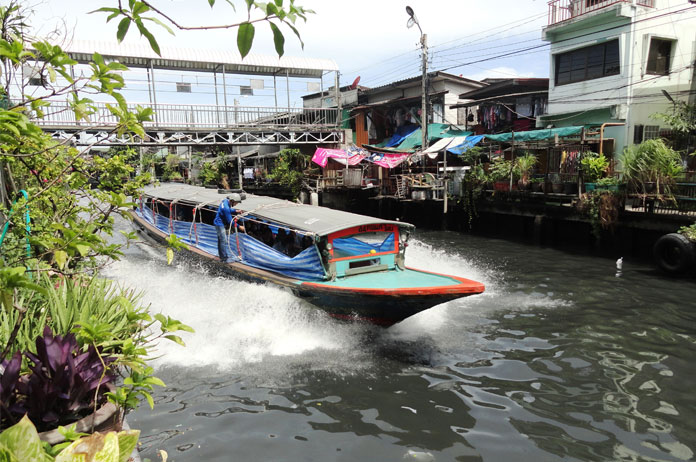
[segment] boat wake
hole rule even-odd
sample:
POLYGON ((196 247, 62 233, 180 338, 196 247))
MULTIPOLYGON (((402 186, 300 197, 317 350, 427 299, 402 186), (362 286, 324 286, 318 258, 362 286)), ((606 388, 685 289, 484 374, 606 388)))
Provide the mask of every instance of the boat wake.
POLYGON ((167 266, 163 249, 140 244, 126 253, 126 258, 111 265, 104 275, 143 293, 143 304, 149 304, 153 313, 161 312, 194 327, 196 334, 182 333, 186 348, 169 342, 160 343, 156 352, 155 368, 197 368, 214 369, 220 371, 243 371, 244 375, 256 374, 260 377, 279 376, 297 367, 327 369, 348 373, 373 366, 376 359, 385 356, 404 362, 427 362, 438 352, 452 348, 459 350, 471 341, 471 348, 495 311, 558 305, 558 300, 539 294, 514 294, 505 288, 501 273, 485 263, 469 260, 461 255, 447 252, 417 240, 412 240, 409 249, 409 260, 415 268, 457 275, 481 281, 487 286, 484 294, 448 302, 416 315, 386 330, 372 326, 339 322, 275 285, 260 285, 212 275, 208 269, 199 264, 176 257, 173 265, 167 266))

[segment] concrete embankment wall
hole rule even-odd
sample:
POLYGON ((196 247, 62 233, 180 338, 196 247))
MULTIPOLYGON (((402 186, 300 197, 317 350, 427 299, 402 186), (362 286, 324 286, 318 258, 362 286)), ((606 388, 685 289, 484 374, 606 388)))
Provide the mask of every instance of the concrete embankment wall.
POLYGON ((599 240, 593 233, 592 224, 588 218, 569 206, 538 204, 528 204, 517 202, 486 202, 479 204, 472 220, 469 211, 456 202, 450 202, 447 215, 443 213, 443 201, 398 201, 392 198, 374 198, 374 192, 359 190, 322 191, 321 205, 342 210, 390 219, 397 219, 411 223, 422 229, 444 229, 547 246, 591 253, 608 257, 630 256, 651 259, 653 245, 660 236, 676 231, 679 227, 693 223, 693 218, 670 215, 651 215, 635 212, 622 212, 618 223, 613 229, 601 230, 599 240))

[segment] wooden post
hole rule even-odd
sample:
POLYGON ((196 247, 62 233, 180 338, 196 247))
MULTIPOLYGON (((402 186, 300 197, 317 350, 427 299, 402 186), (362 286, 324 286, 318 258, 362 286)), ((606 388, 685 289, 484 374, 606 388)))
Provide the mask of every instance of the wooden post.
POLYGON ((513 182, 514 160, 515 153, 514 144, 514 131, 512 131, 511 134, 511 166, 510 175, 509 186, 509 190, 512 191, 513 187, 513 182))
POLYGON ((447 170, 447 149, 443 150, 444 166, 443 165, 444 185, 443 194, 444 204, 443 213, 447 215, 448 209, 448 195, 447 191, 448 191, 447 185, 448 181, 447 170))

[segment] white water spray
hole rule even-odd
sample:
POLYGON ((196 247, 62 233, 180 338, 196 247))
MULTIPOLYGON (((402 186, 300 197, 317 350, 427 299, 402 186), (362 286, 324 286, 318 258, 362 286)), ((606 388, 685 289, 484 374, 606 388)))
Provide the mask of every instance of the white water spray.
POLYGON ((439 347, 446 348, 461 340, 462 331, 488 322, 486 318, 495 310, 512 306, 555 304, 553 300, 543 296, 511 294, 501 287, 501 275, 497 268, 487 268, 455 253, 450 253, 413 239, 407 254, 410 267, 451 274, 483 282, 487 293, 450 302, 418 314, 385 331, 364 325, 339 322, 284 290, 272 285, 259 285, 211 275, 200 265, 178 260, 171 267, 166 264, 163 250, 140 244, 140 252, 129 252, 125 259, 110 266, 105 275, 143 293, 143 302, 150 305, 153 313, 161 312, 193 327, 197 333, 181 335, 188 346, 184 348, 169 342, 162 342, 158 348, 156 366, 204 367, 225 370, 244 369, 247 374, 250 369, 264 369, 264 363, 271 368, 292 368, 294 364, 350 370, 369 366, 372 360, 371 344, 365 344, 365 337, 377 335, 384 341, 417 341, 426 336, 439 347))

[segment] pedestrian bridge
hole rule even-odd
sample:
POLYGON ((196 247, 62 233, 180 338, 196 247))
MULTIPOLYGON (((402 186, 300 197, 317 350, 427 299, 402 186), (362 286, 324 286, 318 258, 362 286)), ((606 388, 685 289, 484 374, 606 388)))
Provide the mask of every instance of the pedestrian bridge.
POLYGON ((106 103, 94 103, 95 113, 86 120, 77 120, 67 102, 52 102, 51 106, 44 109, 44 117, 35 121, 46 131, 60 139, 74 138, 77 145, 130 145, 134 144, 156 146, 164 145, 267 144, 298 144, 341 143, 343 131, 339 129, 337 108, 295 108, 162 104, 129 104, 129 109, 134 110, 138 107, 154 109, 151 121, 143 123, 146 135, 144 139, 134 139, 129 136, 119 136, 116 132, 118 120, 109 110, 106 103))
MULTIPOLYGON (((118 119, 109 111, 106 103, 93 103, 95 111, 87 120, 77 120, 67 102, 53 100, 49 107, 42 108, 46 115, 35 122, 55 138, 69 140, 78 145, 139 145, 144 146, 237 144, 235 145, 341 143, 343 135, 339 116, 342 112, 338 90, 339 73, 337 65, 332 60, 308 58, 247 55, 243 60, 235 50, 198 50, 182 48, 161 47, 161 55, 155 54, 148 46, 97 42, 76 41, 63 48, 78 64, 71 69, 73 75, 79 74, 79 66, 88 65, 94 52, 101 54, 105 61, 117 61, 131 69, 125 72, 125 91, 129 91, 129 82, 141 87, 132 91, 147 92, 148 102, 129 104, 129 108, 148 107, 153 109, 152 120, 144 123, 146 135, 142 137, 120 136, 117 132, 118 119), (316 79, 315 86, 324 92, 324 75, 334 72, 333 88, 339 108, 315 108, 291 107, 290 85, 293 78, 303 82, 316 79), (242 78, 248 79, 246 85, 263 82, 264 76, 268 82, 260 87, 273 91, 273 107, 241 106, 235 97, 253 94, 252 87, 236 83, 242 78), (186 93, 191 93, 199 93, 195 87, 212 89, 215 104, 178 104, 186 93), (167 80, 174 73, 182 78, 189 76, 188 83, 183 82, 180 96, 171 96, 172 82, 167 80), (198 77, 208 81, 207 85, 198 86, 198 77), (127 76, 130 71, 139 77, 127 76)), ((180 85, 177 80, 176 84, 177 94, 180 85)))

